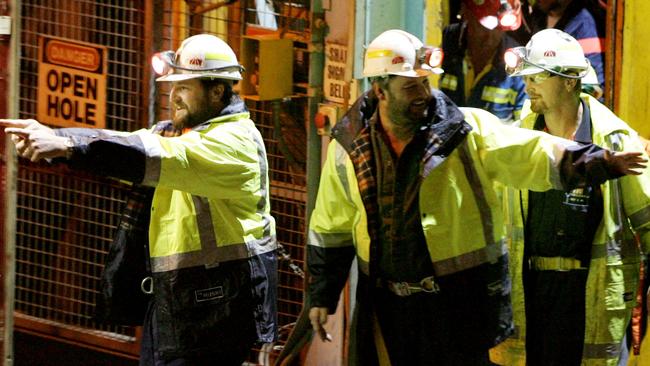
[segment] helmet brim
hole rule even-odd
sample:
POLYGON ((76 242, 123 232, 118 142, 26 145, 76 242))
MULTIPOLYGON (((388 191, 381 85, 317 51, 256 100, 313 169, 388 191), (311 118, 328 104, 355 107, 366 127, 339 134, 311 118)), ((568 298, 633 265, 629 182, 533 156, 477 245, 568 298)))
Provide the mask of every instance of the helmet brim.
POLYGON ((173 73, 169 74, 156 78, 156 82, 168 81, 172 82, 177 81, 182 81, 192 79, 217 79, 238 80, 242 80, 241 74, 238 72, 233 72, 229 73, 204 73, 200 74, 184 73, 173 73))
POLYGON ((546 71, 548 71, 544 69, 536 66, 530 65, 528 65, 521 70, 508 74, 511 76, 524 76, 537 74, 546 71))
POLYGON ((405 71, 394 72, 390 72, 387 74, 392 75, 410 77, 420 77, 432 75, 433 71, 429 69, 423 69, 422 68, 418 69, 405 71))

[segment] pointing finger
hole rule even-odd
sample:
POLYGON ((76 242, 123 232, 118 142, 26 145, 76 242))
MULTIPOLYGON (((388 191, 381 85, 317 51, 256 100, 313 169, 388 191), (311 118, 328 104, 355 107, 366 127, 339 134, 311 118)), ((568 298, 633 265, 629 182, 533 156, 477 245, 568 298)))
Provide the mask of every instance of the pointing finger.
POLYGON ((32 120, 12 119, 0 119, 0 126, 5 127, 11 127, 22 128, 26 127, 34 121, 32 120))
POLYGON ((19 136, 23 138, 29 137, 29 136, 32 131, 23 128, 11 127, 7 127, 9 128, 5 128, 5 132, 9 134, 15 135, 19 136))

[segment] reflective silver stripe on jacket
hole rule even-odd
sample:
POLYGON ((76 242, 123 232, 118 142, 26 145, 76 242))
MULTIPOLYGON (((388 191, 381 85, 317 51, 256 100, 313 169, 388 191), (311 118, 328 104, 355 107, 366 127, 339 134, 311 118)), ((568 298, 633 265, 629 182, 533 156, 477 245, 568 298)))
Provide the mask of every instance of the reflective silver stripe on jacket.
POLYGON ((204 246, 202 250, 184 253, 180 253, 162 257, 151 257, 152 272, 162 272, 191 267, 202 266, 208 266, 231 260, 240 259, 269 252, 275 249, 276 240, 275 236, 270 236, 245 244, 237 244, 220 247, 213 246, 207 247, 204 246))
POLYGON ((650 206, 647 206, 642 209, 629 216, 629 219, 632 225, 635 229, 637 229, 649 223, 650 221, 650 206))
MULTIPOLYGON (((628 226, 627 216, 626 216, 623 205, 623 197, 620 179, 615 179, 609 182, 611 187, 610 202, 613 212, 613 220, 617 229, 613 235, 614 240, 610 240, 606 244, 608 256, 617 255, 626 256, 630 255, 635 256, 639 256, 639 249, 634 239, 631 237, 632 233, 628 226)), ((622 144, 620 134, 612 134, 607 136, 613 151, 622 151, 622 144)))
POLYGON ((460 158, 463 163, 465 174, 473 193, 481 218, 484 239, 486 246, 477 250, 440 261, 433 261, 434 271, 437 276, 442 276, 473 268, 485 263, 496 263, 498 259, 507 253, 505 240, 501 240, 495 244, 494 235, 494 228, 492 218, 492 212, 487 201, 483 187, 476 171, 468 149, 466 140, 458 148, 460 158))
POLYGON ((621 343, 590 344, 586 343, 583 348, 583 359, 611 359, 618 358, 620 354, 621 350, 621 343))
MULTIPOLYGON (((152 272, 160 272, 196 266, 215 266, 222 262, 244 258, 269 252, 276 249, 277 245, 276 237, 272 231, 273 219, 267 212, 267 205, 269 201, 267 185, 268 171, 265 149, 260 135, 251 129, 250 133, 252 140, 256 142, 257 147, 260 175, 260 198, 256 206, 257 212, 262 219, 264 229, 262 238, 245 243, 240 243, 217 247, 217 239, 210 207, 210 202, 208 198, 192 195, 192 200, 195 208, 198 231, 202 249, 198 251, 174 254, 168 256, 151 258, 152 272)), ((157 139, 152 145, 162 149, 159 143, 157 139)), ((159 178, 160 168, 158 164, 156 183, 159 178)), ((146 165, 149 166, 149 158, 146 165)))
POLYGON ((349 183, 347 175, 347 169, 346 164, 348 155, 344 148, 339 144, 337 143, 335 147, 335 163, 337 175, 345 192, 348 202, 352 200, 351 196, 349 183))
POLYGON ((309 229, 308 234, 308 245, 331 248, 351 246, 353 245, 353 239, 351 233, 319 233, 309 229), (324 243, 328 243, 325 247, 324 243))
POLYGON ((507 253, 507 248, 505 244, 505 240, 503 240, 495 244, 490 244, 483 248, 448 259, 433 262, 434 271, 437 276, 442 276, 473 268, 486 263, 496 263, 498 259, 507 253))
POLYGON ((494 230, 491 210, 484 193, 482 184, 479 178, 470 155, 466 139, 459 147, 459 155, 464 167, 465 174, 470 186, 480 213, 483 228, 484 240, 487 246, 494 245, 494 230))

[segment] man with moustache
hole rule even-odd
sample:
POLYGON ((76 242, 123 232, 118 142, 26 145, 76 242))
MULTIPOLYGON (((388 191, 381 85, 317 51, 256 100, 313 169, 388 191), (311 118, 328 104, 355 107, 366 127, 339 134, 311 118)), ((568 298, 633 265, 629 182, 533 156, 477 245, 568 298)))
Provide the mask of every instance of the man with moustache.
MULTIPOLYGON (((508 221, 512 238, 510 246, 513 289, 514 319, 518 332, 496 349, 502 365, 556 366, 587 365, 627 365, 627 350, 623 340, 636 300, 640 263, 650 249, 650 172, 646 169, 640 174, 566 191, 555 190, 536 192, 521 190, 508 193, 510 200, 508 221)), ((594 143, 616 151, 644 151, 637 133, 594 98, 581 92, 581 79, 588 71, 589 64, 579 42, 568 34, 556 29, 546 29, 535 34, 526 46, 506 52, 506 62, 512 75, 523 76, 530 99, 532 112, 522 120, 521 127, 545 132, 584 144, 594 143)))
POLYGON ((170 104, 173 114, 173 120, 160 122, 151 129, 131 133, 96 129, 51 129, 34 120, 0 120, 0 124, 10 133, 20 156, 34 161, 52 159, 89 172, 118 178, 154 188, 149 227, 149 255, 152 278, 143 282, 143 287, 150 287, 154 294, 145 318, 140 361, 140 365, 241 365, 256 341, 273 342, 277 332, 276 304, 277 270, 275 224, 270 212, 268 166, 262 137, 251 120, 243 102, 232 90, 233 81, 241 80, 241 68, 231 48, 216 36, 202 34, 186 38, 176 52, 166 51, 156 56, 154 66, 162 75, 157 81, 172 82, 170 104), (178 137, 162 137, 160 131, 180 131, 178 137))
POLYGON ((372 89, 361 96, 333 129, 315 206, 310 220, 307 255, 310 305, 309 315, 314 331, 324 340, 328 338, 324 326, 329 315, 334 312, 352 262, 356 256, 359 275, 354 316, 351 325, 348 357, 350 365, 489 365, 488 349, 506 338, 513 331, 505 234, 500 202, 494 188, 495 181, 515 187, 541 191, 581 184, 583 180, 599 182, 623 174, 635 174, 642 161, 636 153, 614 154, 591 145, 583 146, 536 131, 530 131, 503 125, 493 114, 474 108, 459 109, 443 93, 428 86, 431 67, 427 61, 429 51, 414 35, 394 29, 383 32, 367 46, 363 74, 371 78, 372 89))

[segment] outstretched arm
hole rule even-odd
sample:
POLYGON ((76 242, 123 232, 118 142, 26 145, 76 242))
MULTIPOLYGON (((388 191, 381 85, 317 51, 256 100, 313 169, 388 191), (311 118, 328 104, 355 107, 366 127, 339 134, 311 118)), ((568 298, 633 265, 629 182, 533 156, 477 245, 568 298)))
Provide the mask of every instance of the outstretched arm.
POLYGON ((628 151, 616 152, 604 149, 596 145, 585 145, 581 146, 574 146, 567 148, 560 165, 563 185, 565 189, 571 189, 586 183, 595 184, 601 184, 610 179, 614 179, 627 175, 641 175, 646 167, 647 160, 641 152, 635 151, 628 151))
POLYGON ((5 127, 5 132, 10 134, 19 156, 30 160, 34 162, 44 159, 63 157, 67 156, 70 145, 66 137, 57 136, 54 130, 32 119, 23 120, 17 119, 0 119, 0 126, 5 127))

